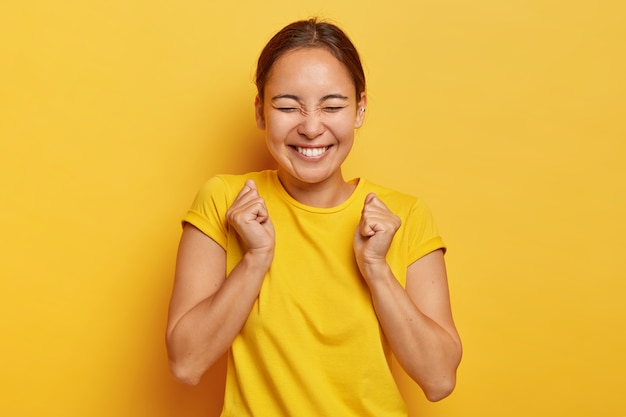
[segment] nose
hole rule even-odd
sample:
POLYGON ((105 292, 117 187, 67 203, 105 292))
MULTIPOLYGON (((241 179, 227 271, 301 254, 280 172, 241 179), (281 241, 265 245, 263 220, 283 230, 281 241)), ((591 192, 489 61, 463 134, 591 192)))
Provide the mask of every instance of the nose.
POLYGON ((322 116, 320 111, 313 111, 309 112, 302 112, 301 120, 298 127, 298 133, 304 136, 309 139, 313 139, 319 136, 324 132, 325 128, 322 120, 322 116))

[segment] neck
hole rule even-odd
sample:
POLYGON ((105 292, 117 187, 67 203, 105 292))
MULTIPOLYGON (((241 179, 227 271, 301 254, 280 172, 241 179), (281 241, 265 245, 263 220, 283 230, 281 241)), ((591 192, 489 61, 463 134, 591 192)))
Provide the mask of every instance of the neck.
POLYGON ((307 183, 296 180, 286 175, 278 169, 278 177, 281 183, 289 195, 299 202, 308 206, 322 208, 330 208, 338 206, 347 200, 355 189, 355 185, 345 181, 340 173, 320 183, 307 183))

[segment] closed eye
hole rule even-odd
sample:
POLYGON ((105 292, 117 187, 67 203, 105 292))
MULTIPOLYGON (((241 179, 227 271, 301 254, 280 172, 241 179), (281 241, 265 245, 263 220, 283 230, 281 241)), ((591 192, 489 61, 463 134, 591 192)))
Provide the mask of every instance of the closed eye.
POLYGON ((326 106, 328 107, 324 107, 322 110, 327 113, 335 113, 343 109, 345 107, 341 106, 326 106))

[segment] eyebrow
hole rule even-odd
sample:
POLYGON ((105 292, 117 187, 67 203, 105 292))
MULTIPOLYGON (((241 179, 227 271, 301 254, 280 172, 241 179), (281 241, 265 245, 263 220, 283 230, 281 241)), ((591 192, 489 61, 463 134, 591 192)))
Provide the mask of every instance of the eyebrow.
MULTIPOLYGON (((348 97, 338 93, 336 94, 330 94, 325 96, 321 98, 319 102, 321 103, 328 100, 333 99, 337 99, 346 100, 350 99, 348 97)), ((300 102, 300 98, 298 96, 291 94, 281 94, 274 96, 271 100, 273 101, 281 99, 289 99, 300 102)))

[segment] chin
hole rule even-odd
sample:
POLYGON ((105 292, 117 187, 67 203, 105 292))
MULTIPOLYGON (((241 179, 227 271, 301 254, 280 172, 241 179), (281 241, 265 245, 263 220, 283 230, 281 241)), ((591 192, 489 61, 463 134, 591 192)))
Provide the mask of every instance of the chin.
POLYGON ((299 182, 303 184, 312 185, 320 184, 327 182, 338 175, 341 176, 340 171, 331 173, 327 172, 301 172, 283 172, 283 175, 286 175, 293 182, 299 182))

